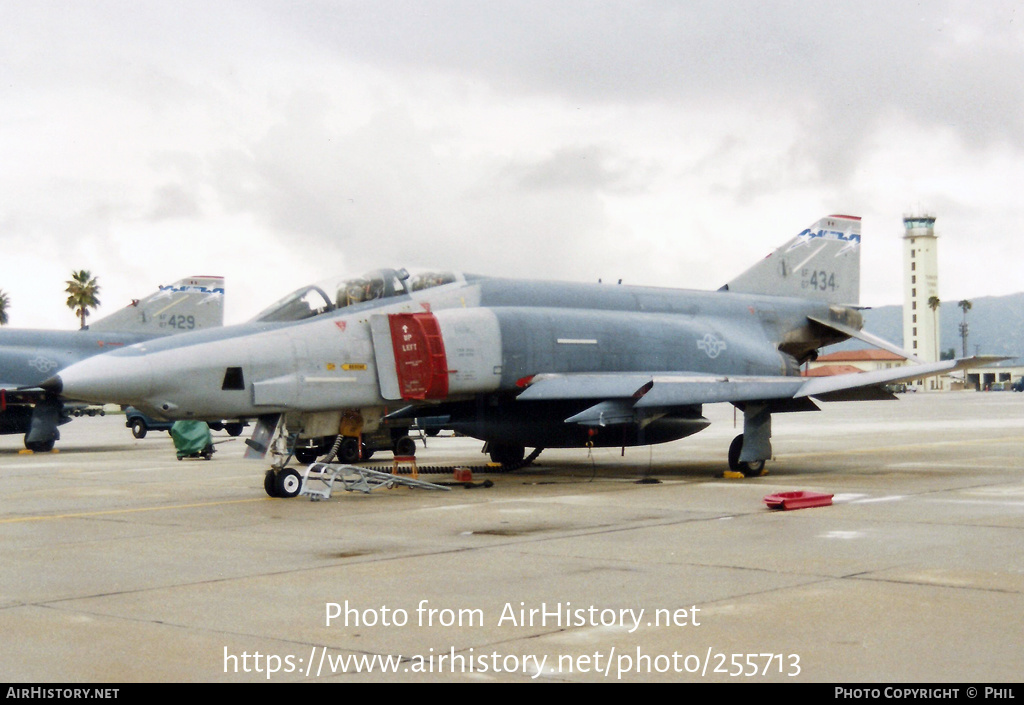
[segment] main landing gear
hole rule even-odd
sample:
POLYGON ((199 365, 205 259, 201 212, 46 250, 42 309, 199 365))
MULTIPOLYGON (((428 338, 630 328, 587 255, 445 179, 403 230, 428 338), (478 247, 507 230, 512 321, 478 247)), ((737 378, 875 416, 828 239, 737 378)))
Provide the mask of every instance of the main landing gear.
POLYGON ((527 457, 525 447, 512 443, 502 443, 486 442, 482 452, 488 453, 493 463, 500 465, 499 472, 506 473, 530 465, 542 452, 544 448, 535 448, 527 457))
POLYGON ((741 454, 743 443, 743 433, 735 437, 730 445, 728 453, 728 462, 730 470, 741 473, 746 477, 756 477, 762 475, 764 471, 766 461, 763 459, 754 461, 744 462, 739 460, 741 454))
POLYGON ((735 437, 730 445, 728 453, 728 464, 732 471, 741 473, 746 477, 756 477, 764 474, 766 459, 772 458, 771 437, 771 410, 767 402, 747 402, 740 407, 743 412, 743 433, 735 437))
POLYGON ((414 439, 404 433, 398 432, 390 435, 378 434, 361 438, 350 436, 343 436, 340 440, 334 436, 306 439, 296 442, 293 451, 296 460, 305 465, 309 465, 329 453, 338 444, 334 458, 339 462, 345 464, 353 464, 370 459, 374 452, 381 450, 389 450, 398 456, 411 456, 416 454, 416 444, 414 439))

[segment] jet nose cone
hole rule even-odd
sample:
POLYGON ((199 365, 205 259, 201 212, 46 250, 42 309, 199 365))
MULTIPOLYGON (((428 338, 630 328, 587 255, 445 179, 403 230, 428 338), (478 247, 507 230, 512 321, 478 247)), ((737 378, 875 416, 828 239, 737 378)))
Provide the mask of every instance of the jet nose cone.
POLYGON ((86 359, 62 370, 59 375, 46 381, 55 386, 59 384, 59 393, 67 399, 97 403, 116 403, 128 405, 136 403, 149 395, 152 381, 150 368, 144 357, 117 356, 112 354, 105 354, 86 359))

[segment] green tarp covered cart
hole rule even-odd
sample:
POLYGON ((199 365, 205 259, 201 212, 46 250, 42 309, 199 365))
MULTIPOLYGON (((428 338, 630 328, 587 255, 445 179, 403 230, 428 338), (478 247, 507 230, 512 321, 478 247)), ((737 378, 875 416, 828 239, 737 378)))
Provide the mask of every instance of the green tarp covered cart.
POLYGON ((177 459, 190 458, 202 458, 208 460, 212 457, 214 450, 210 430, 207 422, 180 420, 174 423, 170 431, 177 454, 177 459))

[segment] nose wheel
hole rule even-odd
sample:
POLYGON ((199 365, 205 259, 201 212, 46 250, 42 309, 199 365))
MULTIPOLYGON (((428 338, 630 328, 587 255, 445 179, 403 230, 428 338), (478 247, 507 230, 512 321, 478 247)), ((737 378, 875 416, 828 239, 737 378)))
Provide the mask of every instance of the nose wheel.
POLYGON ((280 470, 268 470, 265 475, 264 484, 264 488, 268 496, 276 498, 291 498, 297 496, 301 488, 302 481, 302 477, 296 470, 289 468, 285 468, 280 470))

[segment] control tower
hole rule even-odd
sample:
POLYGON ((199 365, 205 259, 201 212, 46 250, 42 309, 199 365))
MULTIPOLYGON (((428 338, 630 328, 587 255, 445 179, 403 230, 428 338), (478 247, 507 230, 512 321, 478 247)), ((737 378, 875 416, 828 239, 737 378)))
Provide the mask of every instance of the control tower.
MULTIPOLYGON (((904 269, 903 346, 909 351, 928 362, 938 361, 940 357, 939 344, 940 338, 938 296, 937 236, 934 231, 935 215, 904 215, 904 269)), ((934 379, 929 379, 929 385, 934 383, 934 379)))

